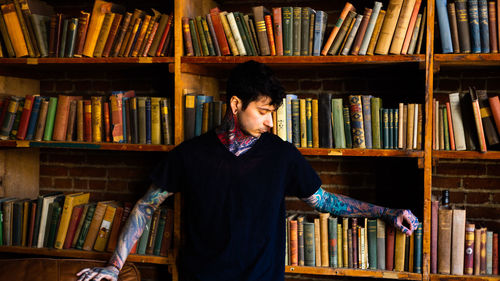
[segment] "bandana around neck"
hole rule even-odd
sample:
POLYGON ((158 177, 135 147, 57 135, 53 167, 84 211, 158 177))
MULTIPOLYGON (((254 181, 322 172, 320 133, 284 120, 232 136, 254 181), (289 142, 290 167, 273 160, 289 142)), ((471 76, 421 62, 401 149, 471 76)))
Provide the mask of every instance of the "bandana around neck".
POLYGON ((238 122, 236 116, 232 114, 228 111, 221 125, 216 129, 216 133, 219 139, 224 146, 232 153, 236 156, 242 155, 250 149, 255 143, 259 138, 247 135, 241 130, 238 122))

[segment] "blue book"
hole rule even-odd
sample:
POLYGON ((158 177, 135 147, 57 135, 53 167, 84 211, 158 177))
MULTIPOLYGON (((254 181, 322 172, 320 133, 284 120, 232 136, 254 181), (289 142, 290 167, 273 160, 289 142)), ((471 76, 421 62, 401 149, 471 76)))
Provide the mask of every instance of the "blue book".
POLYGON ((388 109, 383 109, 381 108, 383 119, 382 117, 383 127, 382 125, 383 131, 383 148, 385 149, 389 149, 389 113, 388 109))
POLYGON ((389 119, 389 131, 388 144, 388 148, 390 149, 394 149, 393 137, 394 133, 394 110, 392 109, 388 109, 389 119))
POLYGON ((479 18, 480 35, 481 41, 481 52, 484 53, 490 53, 490 47, 489 28, 488 7, 488 5, 487 0, 478 0, 479 18))
POLYGON ((25 140, 32 140, 35 132, 39 114, 42 97, 38 96, 36 96, 34 100, 32 110, 29 121, 25 138, 25 140))
POLYGON ((68 29, 66 53, 65 56, 68 57, 73 57, 74 51, 74 47, 77 31, 78 22, 78 18, 71 18, 69 22, 68 29))
POLYGON ((337 247, 338 247, 337 227, 338 223, 338 218, 334 217, 329 217, 328 220, 328 235, 329 241, 332 241, 332 243, 328 243, 329 245, 329 263, 330 267, 338 268, 338 259, 337 255, 338 251, 337 247))
POLYGON ((470 31, 472 47, 472 53, 481 53, 481 45, 480 32, 479 21, 478 4, 478 0, 468 0, 469 22, 470 31))
POLYGON ((122 118, 123 136, 123 142, 126 143, 127 143, 127 134, 130 132, 127 132, 127 126, 126 109, 126 100, 128 99, 127 97, 123 97, 122 100, 122 118))
POLYGON ((152 142, 152 138, 151 133, 152 135, 151 116, 151 100, 148 98, 145 103, 146 119, 146 142, 147 144, 151 144, 152 142))
POLYGON ((451 34, 448 15, 447 11, 446 0, 436 0, 436 4, 435 2, 437 12, 439 27, 443 53, 453 53, 451 34))
POLYGON ((314 33, 313 46, 312 55, 315 56, 319 56, 320 54, 326 27, 327 19, 328 15, 323 11, 317 11, 316 14, 315 19, 314 30, 313 35, 314 33))
POLYGON ((304 262, 305 266, 314 266, 316 265, 315 258, 315 248, 314 227, 314 223, 308 222, 304 222, 303 224, 304 238, 304 262))
POLYGON ((201 135, 202 129, 202 125, 203 107, 203 103, 205 103, 207 98, 207 96, 203 95, 198 95, 197 97, 196 95, 195 108, 195 136, 197 136, 201 135))
POLYGON ((287 141, 291 143, 293 143, 293 132, 292 127, 293 129, 292 122, 292 100, 296 100, 297 99, 297 95, 289 94, 287 95, 286 96, 286 109, 287 135, 287 141))
POLYGON ((363 95, 362 98, 363 119, 363 123, 365 132, 365 145, 367 149, 371 149, 372 147, 372 139, 371 108, 371 101, 372 95, 363 95))
POLYGON ((394 130, 393 136, 394 138, 393 145, 394 143, 394 149, 398 149, 399 136, 398 132, 399 128, 399 109, 394 109, 394 130))

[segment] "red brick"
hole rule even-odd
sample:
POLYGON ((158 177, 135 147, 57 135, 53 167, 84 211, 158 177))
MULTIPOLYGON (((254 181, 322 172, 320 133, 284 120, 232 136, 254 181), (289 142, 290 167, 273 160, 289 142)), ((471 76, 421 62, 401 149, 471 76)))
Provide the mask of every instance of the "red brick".
POLYGON ((64 178, 55 178, 54 181, 54 188, 59 189, 63 189, 69 191, 73 190, 73 184, 72 179, 64 178))
POLYGON ((350 176, 346 175, 331 175, 322 174, 320 177, 322 181, 323 184, 336 184, 338 185, 357 186, 361 185, 364 181, 363 177, 358 176, 354 175, 350 176))
POLYGON ((343 84, 341 80, 326 80, 322 82, 324 91, 342 91, 343 84))
POLYGON ((53 184, 52 177, 42 176, 40 176, 39 180, 39 184, 40 188, 52 188, 53 186, 53 184))
POLYGON ((293 210, 308 211, 312 211, 313 209, 313 208, 303 201, 297 198, 295 198, 289 197, 291 198, 287 198, 285 203, 287 211, 288 210, 293 210))
POLYGON ((286 92, 297 91, 299 88, 297 79, 293 81, 286 81, 282 82, 283 87, 285 88, 286 92))
POLYGON ((106 184, 107 190, 112 191, 127 191, 128 189, 128 183, 125 181, 108 181, 106 184))
MULTIPOLYGON (((469 204, 480 204, 489 203, 490 201, 490 194, 488 193, 467 193, 467 198, 466 202, 469 204)), ((451 198, 450 199, 451 201, 451 198)))
POLYGON ((442 175, 485 175, 486 173, 486 165, 482 164, 463 163, 457 164, 447 163, 445 164, 439 164, 436 169, 436 173, 442 175))
MULTIPOLYGON (((453 203, 460 204, 465 203, 465 193, 461 192, 456 192, 450 191, 449 195, 449 199, 451 203, 453 203)), ((469 201, 468 203, 470 203, 469 201)))
POLYGON ((317 90, 321 89, 322 84, 320 81, 316 81, 306 80, 304 81, 300 81, 300 89, 303 91, 317 90))
POLYGON ((48 162, 51 163, 73 164, 81 164, 85 163, 85 156, 83 155, 76 156, 73 154, 55 154, 53 153, 48 156, 48 162))
POLYGON ((83 190, 87 190, 89 187, 88 180, 86 179, 74 179, 74 187, 76 191, 76 189, 83 190))
POLYGON ((89 189, 98 190, 104 190, 106 187, 107 180, 89 180, 88 183, 89 189))
POLYGON ((466 189, 490 189, 497 190, 500 185, 500 179, 490 178, 464 178, 463 181, 463 187, 466 189))
POLYGON ((483 206, 479 207, 473 206, 475 207, 468 207, 467 210, 467 218, 470 219, 474 218, 479 219, 479 218, 490 219, 498 219, 498 214, 500 214, 500 207, 489 207, 483 206))
POLYGON ((108 171, 108 177, 111 178, 121 178, 121 179, 125 178, 134 179, 138 179, 143 178, 148 176, 150 172, 148 169, 140 168, 109 168, 108 171))
POLYGON ((40 175, 53 176, 67 176, 68 174, 68 170, 66 167, 62 166, 57 166, 41 165, 40 168, 40 175))
POLYGON ((74 167, 76 168, 72 168, 68 171, 70 172, 70 176, 83 177, 105 177, 106 175, 106 169, 104 168, 83 167, 74 167))
POLYGON ((54 91, 54 85, 55 85, 53 81, 47 81, 43 80, 41 81, 40 82, 40 90, 42 93, 49 92, 49 93, 54 91))
POLYGON ((438 89, 444 91, 457 91, 459 88, 460 84, 460 80, 458 79, 447 79, 443 78, 438 80, 438 89))
POLYGON ((339 166, 339 162, 335 161, 309 161, 314 170, 315 168, 316 172, 334 172, 338 171, 339 166))
POLYGON ((76 81, 75 84, 75 90, 78 91, 87 91, 91 90, 91 81, 87 81, 87 80, 85 81, 76 81))
POLYGON ((56 84, 56 91, 72 91, 74 90, 73 85, 74 84, 70 81, 57 81, 56 84))
POLYGON ((458 188, 461 186, 461 179, 458 177, 444 177, 437 175, 432 177, 432 186, 434 187, 451 189, 458 188))
POLYGON ((108 81, 93 81, 92 86, 92 90, 97 91, 109 91, 111 88, 111 83, 108 81))

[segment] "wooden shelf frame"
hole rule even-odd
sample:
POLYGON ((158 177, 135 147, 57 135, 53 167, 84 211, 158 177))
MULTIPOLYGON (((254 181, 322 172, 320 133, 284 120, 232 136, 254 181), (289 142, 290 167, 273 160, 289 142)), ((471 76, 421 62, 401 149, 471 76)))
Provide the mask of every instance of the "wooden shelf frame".
POLYGON ((496 281, 500 280, 500 275, 454 275, 434 274, 430 274, 430 280, 433 281, 496 281))
POLYGON ((424 156, 424 152, 420 150, 407 150, 385 149, 342 149, 320 148, 297 148, 303 155, 310 156, 342 156, 365 157, 398 157, 417 158, 421 158, 424 156))
MULTIPOLYGON (((0 246, 0 253, 12 253, 28 255, 33 255, 63 257, 74 258, 95 259, 107 261, 111 257, 112 253, 104 252, 88 251, 73 249, 65 249, 43 248, 37 248, 14 246, 0 246)), ((149 255, 142 255, 132 254, 128 256, 127 261, 131 262, 156 264, 171 265, 175 264, 175 260, 172 255, 165 257, 149 255)))
POLYGON ((323 275, 334 276, 364 277, 377 278, 391 279, 410 280, 422 280, 422 274, 416 273, 379 270, 358 269, 344 268, 318 267, 299 266, 285 266, 285 272, 291 274, 323 275))
POLYGON ((0 147, 33 148, 50 148, 73 149, 100 150, 130 151, 151 151, 166 152, 171 150, 175 147, 172 145, 164 145, 142 144, 114 143, 105 143, 83 142, 37 141, 6 140, 4 141, 0 141, 0 147))
POLYGON ((174 57, 112 57, 108 58, 0 58, 0 65, 4 66, 7 65, 36 65, 61 64, 142 64, 153 63, 157 64, 166 63, 164 64, 174 63, 174 57))
POLYGON ((434 61, 437 67, 445 66, 456 67, 461 67, 465 66, 469 67, 474 66, 474 67, 495 66, 500 66, 500 54, 496 53, 479 53, 477 54, 434 54, 434 61))
POLYGON ((489 151, 485 152, 473 151, 448 151, 436 150, 432 152, 432 157, 435 159, 474 159, 495 160, 500 160, 500 151, 489 151))

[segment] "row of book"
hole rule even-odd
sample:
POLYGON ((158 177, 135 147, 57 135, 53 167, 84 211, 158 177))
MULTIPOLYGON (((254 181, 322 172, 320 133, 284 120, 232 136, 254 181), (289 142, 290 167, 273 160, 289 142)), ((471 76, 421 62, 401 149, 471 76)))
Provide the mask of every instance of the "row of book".
POLYGON ((498 96, 488 97, 486 90, 477 90, 471 86, 468 92, 460 93, 453 93, 449 94, 449 99, 441 102, 435 99, 433 101, 433 123, 434 127, 433 136, 433 150, 478 150, 482 152, 486 152, 488 148, 494 147, 500 143, 500 102, 498 96))
POLYGON ((185 107, 184 112, 185 116, 184 133, 185 140, 198 136, 211 130, 220 125, 225 115, 227 105, 221 101, 214 101, 214 97, 193 93, 190 89, 185 89, 185 107))
POLYGON ((330 94, 321 94, 319 100, 310 98, 298 99, 296 95, 289 94, 283 101, 283 105, 273 114, 274 122, 273 132, 284 140, 294 143, 297 147, 351 148, 386 149, 422 149, 422 119, 423 113, 421 104, 399 104, 398 108, 382 108, 382 99, 371 95, 349 95, 346 107, 342 98, 335 98, 330 94))
POLYGON ((356 12, 356 8, 351 3, 347 2, 328 38, 325 35, 328 15, 323 11, 317 11, 308 7, 281 7, 273 8, 271 12, 262 6, 256 6, 252 8, 253 13, 248 15, 238 12, 231 12, 221 11, 216 7, 211 9, 209 14, 193 18, 183 17, 182 22, 186 56, 223 56, 227 55, 240 56, 307 56, 332 55, 419 54, 423 39, 423 33, 425 25, 425 13, 419 14, 421 7, 421 0, 391 0, 386 10, 382 10, 382 2, 375 1, 373 7, 356 12))
POLYGON ((498 1, 478 0, 456 0, 452 2, 444 0, 436 0, 436 7, 439 31, 443 53, 498 53, 499 48, 498 35, 497 31, 498 29, 497 16, 499 5, 498 1))
POLYGON ((379 219, 331 217, 328 213, 321 213, 309 222, 306 217, 296 214, 291 215, 286 218, 287 226, 287 239, 285 261, 285 265, 316 266, 342 268, 374 269, 402 271, 420 273, 422 272, 422 224, 420 223, 413 236, 407 236, 393 227, 386 225, 384 221, 379 219))
POLYGON ((441 208, 439 206, 439 201, 433 201, 431 205, 431 273, 462 275, 498 275, 498 269, 499 265, 498 256, 498 233, 494 233, 486 228, 467 222, 465 210, 441 208))
POLYGON ((90 100, 84 99, 80 96, 59 95, 58 97, 43 97, 39 95, 28 95, 24 98, 16 96, 10 96, 0 101, 0 140, 10 139, 44 141, 112 142, 123 143, 154 144, 173 144, 173 129, 170 99, 161 97, 135 97, 135 91, 114 91, 108 99, 102 96, 92 96, 90 100))
POLYGON ((170 56, 173 52, 173 15, 163 14, 153 9, 151 15, 138 9, 128 13, 123 6, 100 0, 96 0, 91 13, 83 11, 76 17, 55 12, 53 7, 42 1, 34 0, 13 0, 1 5, 0 30, 6 55, 0 50, 0 57, 118 57, 170 56))
MULTIPOLYGON (((36 200, 20 199, 10 197, 0 198, 0 245, 9 246, 18 246, 38 248, 46 248, 67 249, 72 248, 90 251, 104 251, 113 252, 116 246, 119 234, 124 226, 132 208, 132 204, 112 201, 89 202, 89 193, 76 193, 65 195, 59 192, 39 196, 36 200)), ((131 253, 167 256, 172 246, 173 216, 173 209, 162 207, 157 209, 150 219, 141 237, 134 246, 131 253)))

